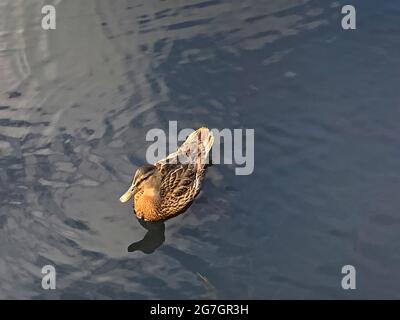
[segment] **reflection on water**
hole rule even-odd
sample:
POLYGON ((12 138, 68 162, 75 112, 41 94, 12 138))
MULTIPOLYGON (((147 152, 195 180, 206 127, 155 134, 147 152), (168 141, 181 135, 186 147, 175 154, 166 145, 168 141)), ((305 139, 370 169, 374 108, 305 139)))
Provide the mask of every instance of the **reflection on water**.
POLYGON ((139 241, 134 242, 128 246, 128 252, 140 251, 146 254, 152 253, 165 242, 165 224, 163 221, 153 222, 145 221, 141 219, 138 219, 139 223, 148 231, 143 238, 139 241))
POLYGON ((397 195, 400 185, 398 106, 400 77, 398 1, 354 0, 358 22, 356 31, 343 31, 340 27, 342 1, 331 0, 211 1, 56 0, 57 30, 44 31, 40 28, 42 0, 2 0, 0 9, 0 298, 120 298, 124 299, 279 298, 398 298, 400 285, 400 256, 397 249, 400 199, 397 195), (177 120, 179 128, 251 128, 255 130, 255 170, 251 176, 235 176, 233 165, 215 165, 209 169, 202 193, 186 213, 146 231, 133 216, 130 208, 120 205, 118 199, 131 179, 134 170, 145 163, 147 131, 154 128, 167 129, 170 120, 177 120), (341 266, 352 263, 357 269, 357 289, 351 295, 340 288, 341 266), (55 265, 57 272, 57 290, 45 291, 41 288, 41 267, 47 264, 55 265))

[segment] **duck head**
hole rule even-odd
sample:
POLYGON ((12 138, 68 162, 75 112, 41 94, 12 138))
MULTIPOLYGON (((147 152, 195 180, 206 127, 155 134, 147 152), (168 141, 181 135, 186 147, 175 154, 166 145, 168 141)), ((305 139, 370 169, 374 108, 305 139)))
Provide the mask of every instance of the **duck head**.
POLYGON ((134 176, 132 183, 128 190, 120 197, 120 202, 125 203, 126 202, 138 192, 145 181, 146 181, 152 176, 156 169, 157 168, 153 165, 145 165, 143 166, 138 168, 135 173, 134 176))

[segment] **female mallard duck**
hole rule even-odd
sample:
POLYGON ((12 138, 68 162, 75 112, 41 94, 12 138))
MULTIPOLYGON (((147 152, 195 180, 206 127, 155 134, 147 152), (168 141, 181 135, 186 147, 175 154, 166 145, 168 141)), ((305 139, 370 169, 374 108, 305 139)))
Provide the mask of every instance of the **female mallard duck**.
POLYGON ((205 168, 209 152, 215 139, 209 129, 205 128, 200 128, 188 136, 186 140, 178 150, 153 165, 145 165, 137 169, 130 188, 120 197, 120 202, 127 202, 133 195, 134 201, 134 211, 137 217, 146 221, 156 221, 165 220, 183 212, 194 199, 200 191, 202 181, 205 175, 205 168))

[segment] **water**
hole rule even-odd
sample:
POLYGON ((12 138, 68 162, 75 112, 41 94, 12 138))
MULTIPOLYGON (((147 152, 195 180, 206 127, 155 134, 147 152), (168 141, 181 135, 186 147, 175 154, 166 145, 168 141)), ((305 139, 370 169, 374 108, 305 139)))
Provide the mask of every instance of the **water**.
POLYGON ((357 10, 357 31, 344 31, 341 27, 341 1, 283 0, 257 1, 152 1, 64 0, 54 1, 57 11, 57 30, 41 30, 41 8, 47 1, 2 0, 0 8, 0 298, 29 298, 216 299, 400 298, 400 254, 398 248, 400 237, 400 161, 399 92, 400 74, 399 1, 352 1, 357 10), (255 171, 249 176, 236 176, 233 165, 215 165, 209 168, 202 194, 185 214, 147 230, 133 216, 130 206, 119 203, 118 198, 125 190, 136 167, 145 163, 146 132, 154 127, 167 130, 169 120, 178 121, 179 128, 253 128, 255 132, 255 171), (46 291, 41 288, 41 268, 49 263, 57 269, 57 290, 46 291), (341 289, 341 267, 349 263, 357 269, 357 290, 341 289))

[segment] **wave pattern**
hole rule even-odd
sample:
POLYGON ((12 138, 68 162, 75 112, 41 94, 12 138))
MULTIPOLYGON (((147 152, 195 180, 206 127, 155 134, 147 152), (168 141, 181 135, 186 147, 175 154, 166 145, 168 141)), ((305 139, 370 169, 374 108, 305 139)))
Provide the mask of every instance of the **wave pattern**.
POLYGON ((398 241, 397 192, 399 184, 397 107, 400 59, 394 54, 399 46, 395 3, 389 2, 377 10, 373 1, 362 1, 366 9, 360 15, 372 23, 361 27, 353 38, 340 30, 340 2, 307 0, 241 1, 198 0, 194 1, 68 0, 54 1, 57 11, 57 30, 43 31, 40 26, 42 1, 5 0, 0 3, 0 298, 122 298, 126 299, 285 298, 345 297, 338 284, 341 265, 356 262, 370 284, 356 293, 357 297, 398 297, 399 276, 390 276, 391 284, 382 280, 393 273, 400 264, 394 245, 398 241), (130 181, 133 170, 145 162, 146 132, 153 128, 168 129, 169 120, 177 120, 179 128, 207 126, 213 128, 254 128, 256 136, 255 172, 251 176, 235 177, 233 165, 215 165, 210 168, 202 195, 185 214, 166 223, 165 227, 146 231, 133 217, 129 208, 121 206, 117 199, 130 181), (41 266, 55 264, 57 271, 57 290, 50 292, 41 289, 41 266))

